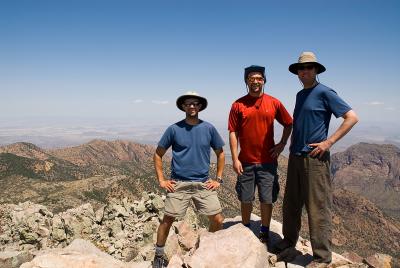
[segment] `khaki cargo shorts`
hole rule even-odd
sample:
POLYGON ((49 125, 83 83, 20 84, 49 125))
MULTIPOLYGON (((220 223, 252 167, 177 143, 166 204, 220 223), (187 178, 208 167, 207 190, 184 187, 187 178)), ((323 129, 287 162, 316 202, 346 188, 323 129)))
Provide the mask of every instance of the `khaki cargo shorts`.
POLYGON ((217 194, 216 190, 207 190, 204 182, 182 181, 176 181, 175 188, 175 192, 168 193, 165 201, 165 214, 172 217, 183 217, 186 213, 186 211, 192 200, 196 208, 200 214, 203 214, 208 216, 215 215, 222 212, 222 210, 217 194))

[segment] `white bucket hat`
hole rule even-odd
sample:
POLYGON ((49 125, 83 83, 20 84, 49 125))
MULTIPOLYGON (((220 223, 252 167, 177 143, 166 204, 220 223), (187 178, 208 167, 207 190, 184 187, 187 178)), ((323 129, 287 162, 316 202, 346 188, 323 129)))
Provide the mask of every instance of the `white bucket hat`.
POLYGON ((298 68, 299 66, 307 63, 311 63, 315 65, 316 66, 317 74, 319 74, 325 71, 326 71, 326 69, 322 64, 318 63, 317 59, 314 53, 312 52, 302 52, 299 58, 297 63, 291 64, 289 67, 289 71, 294 74, 297 75, 298 73, 298 68))
POLYGON ((200 111, 206 109, 208 103, 206 98, 203 97, 198 94, 197 92, 193 91, 188 91, 183 95, 177 98, 176 102, 177 108, 183 111, 184 111, 182 107, 183 102, 187 99, 190 98, 195 98, 199 100, 199 101, 202 105, 200 109, 200 111))

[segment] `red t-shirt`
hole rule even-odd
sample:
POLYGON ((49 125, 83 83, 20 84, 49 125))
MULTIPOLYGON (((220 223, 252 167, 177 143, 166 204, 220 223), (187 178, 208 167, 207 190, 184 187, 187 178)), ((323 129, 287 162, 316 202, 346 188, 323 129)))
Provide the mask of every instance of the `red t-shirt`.
POLYGON ((274 141, 274 118, 283 126, 288 126, 292 124, 292 118, 283 105, 279 100, 271 96, 264 94, 260 97, 252 97, 249 94, 235 101, 232 105, 229 117, 229 121, 228 130, 231 132, 237 132, 240 146, 239 160, 243 163, 276 163, 277 159, 272 157, 269 151, 275 144, 274 141))

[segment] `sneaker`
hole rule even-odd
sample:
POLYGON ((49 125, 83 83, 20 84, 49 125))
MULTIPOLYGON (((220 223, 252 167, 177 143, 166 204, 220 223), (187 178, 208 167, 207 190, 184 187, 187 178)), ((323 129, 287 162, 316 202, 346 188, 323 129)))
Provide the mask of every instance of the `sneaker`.
POLYGON ((168 262, 166 258, 163 255, 159 256, 155 255, 154 258, 152 265, 152 268, 166 268, 168 266, 168 262))

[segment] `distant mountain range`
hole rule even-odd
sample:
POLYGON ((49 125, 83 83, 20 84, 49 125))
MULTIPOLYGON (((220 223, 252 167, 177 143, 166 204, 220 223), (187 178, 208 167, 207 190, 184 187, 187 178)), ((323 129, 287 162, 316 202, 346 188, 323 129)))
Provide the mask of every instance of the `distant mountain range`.
POLYGON ((114 141, 94 140, 90 142, 79 146, 60 149, 46 150, 29 143, 22 142, 0 147, 0 178, 12 175, 17 175, 48 180, 71 180, 103 175, 107 176, 118 175, 128 175, 135 174, 138 169, 142 169, 142 160, 146 160, 151 159, 155 147, 124 141, 114 141))
MULTIPOLYGON (((115 197, 125 196, 133 200, 140 198, 143 191, 160 192, 154 171, 152 157, 155 147, 122 140, 112 141, 94 140, 85 144, 67 148, 46 150, 29 143, 17 143, 0 147, 0 203, 16 203, 28 200, 43 204, 56 211, 60 211, 77 206, 85 202, 91 202, 95 207, 101 206, 105 201, 115 197)), ((342 152, 332 155, 332 171, 335 188, 334 197, 334 231, 333 244, 338 252, 345 250, 354 251, 365 257, 377 252, 384 252, 400 260, 400 220, 398 207, 400 195, 400 150, 396 146, 359 143, 342 152)), ((234 189, 236 177, 231 165, 226 165, 224 173, 225 181, 219 192, 225 215, 231 217, 239 214, 239 206, 234 189)), ((287 166, 287 158, 280 157, 278 172, 280 176, 281 191, 273 213, 274 218, 281 221, 281 213, 287 166)), ((307 236, 307 218, 304 214, 303 220, 302 235, 307 236)), ((165 156, 165 173, 168 174, 170 157, 165 156)), ((215 164, 212 164, 211 175, 215 174, 215 164)), ((254 212, 259 213, 258 205, 254 207, 254 212)))
POLYGON ((393 145, 386 144, 382 145, 364 143, 360 143, 350 147, 344 152, 334 154, 332 157, 332 172, 336 188, 343 188, 359 194, 370 200, 376 204, 388 214, 400 220, 400 149, 393 145))

